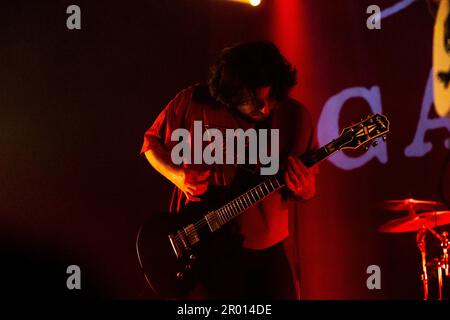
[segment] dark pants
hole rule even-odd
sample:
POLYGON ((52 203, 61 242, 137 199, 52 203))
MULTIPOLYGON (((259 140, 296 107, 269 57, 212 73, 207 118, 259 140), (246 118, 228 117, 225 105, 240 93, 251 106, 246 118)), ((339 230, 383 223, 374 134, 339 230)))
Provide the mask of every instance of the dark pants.
POLYGON ((241 249, 228 258, 218 263, 210 264, 207 271, 206 269, 202 275, 202 279, 203 293, 206 299, 285 299, 291 300, 296 299, 295 287, 291 268, 282 242, 266 249, 260 250, 241 249))

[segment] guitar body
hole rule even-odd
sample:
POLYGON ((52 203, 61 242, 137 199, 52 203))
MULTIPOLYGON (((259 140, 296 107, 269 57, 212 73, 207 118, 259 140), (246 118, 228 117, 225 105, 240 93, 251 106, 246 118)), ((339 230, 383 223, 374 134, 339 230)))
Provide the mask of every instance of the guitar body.
POLYGON ((241 239, 235 223, 230 223, 216 231, 211 232, 206 222, 202 228, 198 228, 196 236, 201 240, 188 248, 178 245, 181 254, 178 258, 168 235, 176 236, 179 230, 188 230, 188 226, 196 223, 210 211, 217 208, 233 196, 235 190, 232 188, 210 187, 202 198, 203 202, 191 202, 182 212, 174 214, 164 213, 151 214, 151 218, 140 227, 137 238, 136 247, 141 268, 149 285, 160 297, 170 299, 182 298, 193 288, 201 278, 202 270, 208 269, 208 264, 219 262, 240 247, 241 239))

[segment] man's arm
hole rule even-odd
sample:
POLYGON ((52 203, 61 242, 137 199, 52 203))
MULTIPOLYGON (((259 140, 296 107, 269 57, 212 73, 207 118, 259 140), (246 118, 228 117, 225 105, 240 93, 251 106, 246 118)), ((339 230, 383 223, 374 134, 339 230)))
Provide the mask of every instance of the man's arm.
POLYGON ((144 153, 150 164, 161 174, 165 177, 181 190, 186 196, 189 201, 198 201, 202 200, 198 196, 206 192, 208 185, 209 171, 204 171, 200 172, 191 169, 187 169, 174 164, 171 159, 170 153, 161 143, 157 137, 148 137, 148 141, 150 149, 144 153))

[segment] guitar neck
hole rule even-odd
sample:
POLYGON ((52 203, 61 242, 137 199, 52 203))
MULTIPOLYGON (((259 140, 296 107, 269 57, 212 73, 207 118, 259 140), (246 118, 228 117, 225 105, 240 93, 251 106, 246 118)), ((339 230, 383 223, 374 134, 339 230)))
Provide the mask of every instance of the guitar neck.
MULTIPOLYGON (((267 179, 252 188, 241 195, 237 197, 220 208, 207 214, 205 218, 212 231, 216 230, 236 217, 246 210, 278 190, 285 186, 282 175, 278 174, 267 179)), ((309 168, 327 157, 338 150, 333 148, 334 142, 332 142, 313 152, 307 153, 300 157, 300 160, 309 168)))

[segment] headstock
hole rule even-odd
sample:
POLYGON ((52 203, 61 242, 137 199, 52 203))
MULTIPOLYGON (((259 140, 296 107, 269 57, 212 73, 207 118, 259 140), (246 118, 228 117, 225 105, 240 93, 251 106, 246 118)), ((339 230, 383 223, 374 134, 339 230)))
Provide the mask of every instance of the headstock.
POLYGON ((372 141, 372 145, 375 146, 379 143, 375 139, 382 136, 383 141, 385 141, 387 132, 389 132, 389 122, 386 117, 386 116, 378 114, 374 114, 365 119, 358 123, 351 126, 345 128, 339 138, 334 141, 334 147, 337 149, 357 149, 365 145, 367 150, 369 143, 368 142, 372 141))

